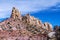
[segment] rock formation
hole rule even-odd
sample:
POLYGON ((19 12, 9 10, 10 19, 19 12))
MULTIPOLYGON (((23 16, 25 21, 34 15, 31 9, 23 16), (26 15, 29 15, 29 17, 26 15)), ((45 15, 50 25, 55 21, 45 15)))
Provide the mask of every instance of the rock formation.
MULTIPOLYGON (((44 24, 39 20, 38 19, 33 17, 34 16, 30 16, 29 14, 24 15, 26 16, 21 16, 20 12, 17 10, 19 9, 17 9, 14 7, 13 6, 11 17, 4 21, 0 23, 0 40, 10 40, 8 39, 12 40, 41 40, 39 38, 37 39, 38 35, 46 34, 46 35, 50 32, 52 31, 52 27, 51 24, 47 23, 44 23, 44 24), (37 36, 36 37, 36 38, 33 37, 37 36), (45 29, 45 27, 46 27, 46 28, 45 29), (31 37, 31 38, 30 39, 30 37, 31 37)), ((39 37, 40 37, 40 36, 39 35, 39 37)))
POLYGON ((14 6, 12 10, 11 18, 16 19, 17 18, 21 18, 20 12, 18 10, 18 8, 17 10, 14 6))
POLYGON ((52 30, 52 25, 50 23, 46 22, 45 21, 44 26, 47 30, 52 31, 53 29, 52 30))

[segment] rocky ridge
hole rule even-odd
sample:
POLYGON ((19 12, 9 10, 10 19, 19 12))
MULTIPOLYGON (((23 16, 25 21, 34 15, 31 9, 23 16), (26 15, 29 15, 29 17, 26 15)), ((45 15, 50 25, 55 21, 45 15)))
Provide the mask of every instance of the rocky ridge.
MULTIPOLYGON (((41 21, 34 17, 29 15, 29 14, 24 15, 26 16, 21 16, 21 13, 17 10, 19 9, 17 9, 14 7, 13 6, 11 17, 4 21, 0 23, 0 39, 3 38, 6 38, 4 37, 8 38, 8 37, 12 40, 12 38, 9 37, 13 37, 19 38, 20 35, 20 37, 24 36, 29 36, 27 37, 31 36, 38 35, 39 33, 39 35, 43 34, 47 34, 52 31, 53 31, 52 26, 50 23, 46 22, 43 24, 41 21)), ((14 40, 16 39, 13 38, 13 39, 14 40)), ((25 39, 27 40, 28 38, 25 39)), ((6 39, 8 40, 10 39, 6 39)), ((24 37, 24 38, 25 38, 26 37, 24 37)), ((3 40, 4 40, 5 39, 3 39, 3 40)), ((33 40, 33 39, 32 38, 32 40, 33 40)))

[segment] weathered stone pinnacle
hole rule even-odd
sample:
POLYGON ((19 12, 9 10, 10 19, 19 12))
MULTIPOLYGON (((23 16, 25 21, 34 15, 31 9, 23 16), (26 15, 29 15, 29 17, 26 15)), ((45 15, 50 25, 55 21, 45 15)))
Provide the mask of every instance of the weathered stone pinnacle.
POLYGON ((18 8, 17 10, 14 6, 12 10, 11 18, 16 19, 16 18, 20 18, 20 15, 21 17, 19 10, 18 12, 18 8))

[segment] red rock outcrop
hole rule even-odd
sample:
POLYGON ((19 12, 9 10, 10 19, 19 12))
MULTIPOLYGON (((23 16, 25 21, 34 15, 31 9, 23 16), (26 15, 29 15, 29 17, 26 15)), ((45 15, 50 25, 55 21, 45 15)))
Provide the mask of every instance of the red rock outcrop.
POLYGON ((29 15, 29 14, 24 15, 26 16, 21 16, 20 12, 17 10, 19 9, 17 9, 14 7, 13 6, 11 17, 8 19, 0 23, 0 40, 42 40, 38 38, 41 36, 37 37, 39 36, 37 35, 41 35, 42 37, 43 34, 47 34, 46 35, 53 30, 52 29, 52 28, 49 23, 47 23, 43 24, 41 21, 36 18, 34 18, 34 17, 29 15), (45 29, 45 27, 46 27, 46 28, 45 29), (30 37, 31 37, 31 38, 30 39, 30 37))

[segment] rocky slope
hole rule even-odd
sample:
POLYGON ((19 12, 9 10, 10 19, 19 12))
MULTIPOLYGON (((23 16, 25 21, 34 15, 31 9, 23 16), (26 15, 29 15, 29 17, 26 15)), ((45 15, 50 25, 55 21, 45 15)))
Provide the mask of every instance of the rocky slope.
POLYGON ((24 15, 26 16, 21 16, 21 13, 17 10, 19 9, 17 9, 14 7, 13 6, 11 17, 8 19, 0 23, 0 40, 41 40, 33 37, 39 37, 36 35, 40 34, 38 35, 46 34, 46 36, 49 32, 54 31, 52 29, 52 25, 50 23, 46 22, 44 24, 39 20, 38 19, 33 17, 34 16, 30 16, 29 14, 24 15), (31 38, 30 39, 30 37, 31 37, 31 38))

